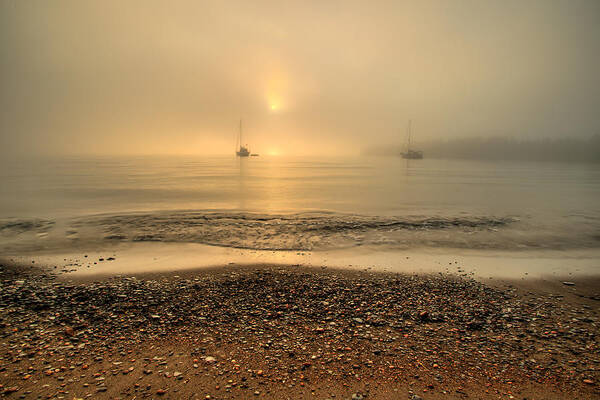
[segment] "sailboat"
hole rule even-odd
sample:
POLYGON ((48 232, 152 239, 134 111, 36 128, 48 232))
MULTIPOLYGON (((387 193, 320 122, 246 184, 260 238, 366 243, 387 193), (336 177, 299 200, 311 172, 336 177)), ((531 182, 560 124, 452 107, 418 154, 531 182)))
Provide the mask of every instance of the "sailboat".
POLYGON ((238 141, 236 144, 236 155, 239 157, 246 157, 250 156, 250 152, 248 148, 248 145, 242 145, 242 121, 240 118, 239 128, 238 141))
POLYGON ((414 150, 410 148, 411 142, 411 120, 409 120, 407 130, 407 143, 406 152, 401 153, 402 158, 407 159, 422 159, 423 157, 423 151, 420 151, 414 150))

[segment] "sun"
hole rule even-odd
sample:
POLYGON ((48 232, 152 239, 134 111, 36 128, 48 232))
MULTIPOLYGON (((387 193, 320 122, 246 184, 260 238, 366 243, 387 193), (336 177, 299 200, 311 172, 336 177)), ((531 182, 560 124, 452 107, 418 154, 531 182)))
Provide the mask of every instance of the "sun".
POLYGON ((274 111, 278 109, 276 108, 278 108, 276 104, 271 104, 270 107, 271 110, 274 111))

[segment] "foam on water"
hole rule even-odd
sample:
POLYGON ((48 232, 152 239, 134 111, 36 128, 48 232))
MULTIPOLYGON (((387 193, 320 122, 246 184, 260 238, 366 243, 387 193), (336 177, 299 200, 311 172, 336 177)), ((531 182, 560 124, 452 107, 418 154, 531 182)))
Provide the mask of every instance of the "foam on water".
POLYGON ((113 240, 180 242, 193 242, 218 246, 265 250, 310 250, 327 249, 385 242, 389 244, 398 243, 396 232, 411 231, 432 231, 455 228, 462 231, 482 230, 507 224, 512 219, 475 217, 467 218, 413 217, 379 217, 330 213, 306 213, 279 215, 244 213, 217 213, 183 212, 108 216, 81 220, 75 225, 83 226, 98 225, 102 227, 106 239, 113 240))
POLYGON ((44 220, 0 220, 0 249, 5 254, 65 248, 91 248, 126 242, 196 243, 214 246, 259 250, 331 250, 361 246, 378 247, 382 249, 407 249, 421 247, 434 247, 508 250, 590 248, 598 247, 598 237, 572 234, 567 238, 555 232, 543 232, 532 229, 527 222, 514 217, 472 216, 445 217, 439 216, 419 216, 389 217, 323 212, 312 212, 288 214, 268 214, 241 212, 179 211, 144 213, 108 214, 69 218, 58 221, 44 220))

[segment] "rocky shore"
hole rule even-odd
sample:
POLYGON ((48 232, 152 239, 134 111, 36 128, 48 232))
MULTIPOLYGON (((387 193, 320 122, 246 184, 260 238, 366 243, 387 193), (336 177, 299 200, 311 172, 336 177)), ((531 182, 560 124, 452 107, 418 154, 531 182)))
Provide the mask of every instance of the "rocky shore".
POLYGON ((70 279, 68 274, 53 274, 42 268, 3 263, 0 272, 0 393, 8 398, 47 399, 111 398, 130 399, 150 398, 215 399, 250 398, 299 399, 438 399, 445 398, 585 399, 600 398, 600 369, 598 295, 579 296, 577 302, 564 295, 524 289, 509 285, 491 287, 470 278, 447 275, 425 276, 303 268, 292 266, 231 267, 175 274, 116 277, 93 280, 70 279))

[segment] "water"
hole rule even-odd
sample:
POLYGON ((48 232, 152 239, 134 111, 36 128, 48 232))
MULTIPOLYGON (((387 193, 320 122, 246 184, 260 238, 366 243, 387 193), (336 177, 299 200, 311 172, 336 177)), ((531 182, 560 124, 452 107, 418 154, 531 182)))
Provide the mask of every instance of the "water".
POLYGON ((89 248, 127 242, 187 242, 234 248, 270 250, 327 250, 365 246, 385 250, 431 247, 508 250, 597 248, 600 244, 600 165, 471 161, 358 157, 350 158, 309 158, 263 157, 244 159, 232 157, 111 157, 3 161, 0 176, 0 249, 5 255, 52 249, 89 248))

